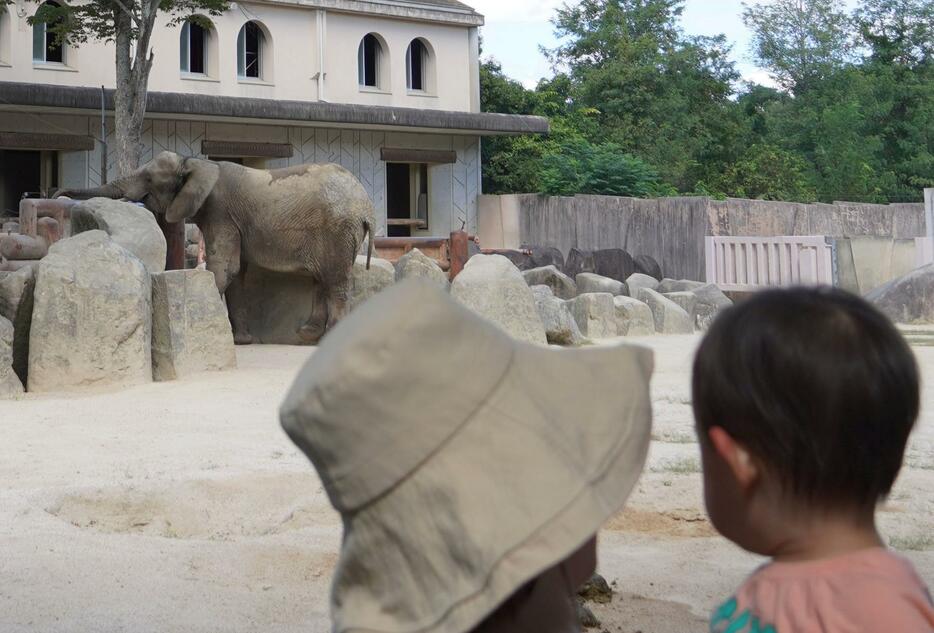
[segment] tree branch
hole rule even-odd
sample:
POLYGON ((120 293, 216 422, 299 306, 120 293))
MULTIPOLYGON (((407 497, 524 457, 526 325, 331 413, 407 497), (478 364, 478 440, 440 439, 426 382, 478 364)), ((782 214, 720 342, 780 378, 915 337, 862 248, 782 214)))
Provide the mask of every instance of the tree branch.
POLYGON ((138 28, 141 27, 141 22, 137 15, 134 13, 120 0, 111 0, 128 15, 138 28))

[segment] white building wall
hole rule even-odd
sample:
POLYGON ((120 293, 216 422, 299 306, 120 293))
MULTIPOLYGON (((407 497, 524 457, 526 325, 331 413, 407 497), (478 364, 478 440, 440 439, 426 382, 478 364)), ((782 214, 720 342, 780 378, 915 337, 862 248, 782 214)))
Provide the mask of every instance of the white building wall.
MULTIPOLYGON (((478 80, 478 66, 472 62, 473 42, 470 27, 328 11, 324 20, 324 97, 330 102, 463 111, 480 111, 471 87, 478 80), (364 34, 376 32, 387 44, 389 79, 380 91, 358 86, 357 49, 364 34), (435 52, 430 64, 429 93, 409 93, 406 88, 405 55, 409 44, 416 37, 424 38, 435 52)), ((180 27, 166 27, 162 17, 151 42, 155 57, 149 84, 149 90, 239 97, 307 101, 319 100, 317 73, 319 69, 319 10, 306 7, 237 2, 223 16, 212 18, 215 27, 208 48, 208 77, 180 73, 180 27), (258 20, 268 33, 266 74, 261 80, 237 79, 236 38, 245 21, 258 20)), ((0 9, 4 16, 0 21, 0 81, 114 88, 114 45, 93 41, 65 50, 65 65, 32 63, 32 30, 26 19, 35 13, 39 3, 19 0, 27 15, 19 18, 16 5, 0 9)))

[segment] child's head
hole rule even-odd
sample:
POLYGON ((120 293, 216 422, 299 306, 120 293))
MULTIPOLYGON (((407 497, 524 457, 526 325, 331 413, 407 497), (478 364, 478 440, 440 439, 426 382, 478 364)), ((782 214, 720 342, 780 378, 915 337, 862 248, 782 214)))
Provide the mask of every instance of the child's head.
POLYGON ((839 290, 796 288, 764 291, 728 310, 717 319, 698 350, 693 373, 693 405, 703 457, 706 501, 711 519, 722 534, 753 552, 769 553, 770 544, 757 535, 764 509, 780 507, 782 512, 858 514, 871 511, 889 493, 902 464, 905 446, 919 410, 919 376, 912 352, 888 319, 860 298, 839 290))

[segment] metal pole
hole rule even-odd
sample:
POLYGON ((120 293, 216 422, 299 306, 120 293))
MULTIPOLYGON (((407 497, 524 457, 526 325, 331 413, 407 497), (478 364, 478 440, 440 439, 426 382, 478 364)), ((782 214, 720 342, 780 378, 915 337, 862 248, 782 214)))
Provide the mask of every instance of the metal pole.
POLYGON ((106 132, 105 109, 105 90, 103 84, 101 87, 101 169, 100 167, 101 179, 100 184, 103 185, 108 182, 107 165, 107 151, 106 132))

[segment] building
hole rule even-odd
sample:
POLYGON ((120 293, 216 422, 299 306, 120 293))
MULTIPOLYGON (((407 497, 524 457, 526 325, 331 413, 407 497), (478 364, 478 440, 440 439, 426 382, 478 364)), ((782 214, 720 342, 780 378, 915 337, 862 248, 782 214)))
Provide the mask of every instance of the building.
MULTIPOLYGON (((310 162, 341 163, 360 179, 374 202, 380 222, 379 235, 444 235, 464 225, 475 232, 481 180, 480 147, 484 135, 548 132, 546 119, 479 112, 479 31, 483 17, 457 0, 276 0, 233 4, 224 15, 210 20, 210 29, 189 21, 177 27, 157 26, 152 43, 155 59, 150 79, 143 161, 162 150, 243 163, 248 166, 274 168, 310 162)), ((35 1, 19 0, 0 9, 0 192, 2 209, 15 210, 22 193, 61 187, 97 186, 102 172, 102 110, 111 108, 115 73, 113 45, 93 41, 79 46, 56 46, 42 26, 30 27, 26 20, 43 6, 35 1)), ((111 110, 105 120, 109 175, 114 175, 111 110)))

